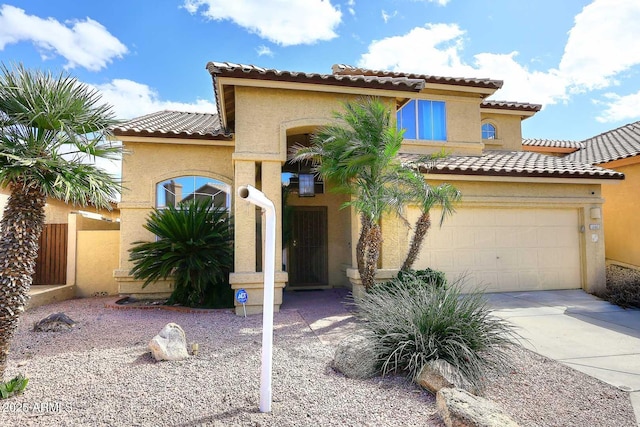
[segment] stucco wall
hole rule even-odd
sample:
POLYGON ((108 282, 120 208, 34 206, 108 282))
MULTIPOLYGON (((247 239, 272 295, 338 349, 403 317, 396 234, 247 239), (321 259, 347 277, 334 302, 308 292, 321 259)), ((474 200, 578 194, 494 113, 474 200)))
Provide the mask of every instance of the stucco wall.
POLYGON ((76 277, 76 296, 87 297, 98 295, 114 295, 118 293, 118 287, 112 273, 119 265, 119 254, 120 232, 116 230, 85 230, 77 232, 77 254, 76 277))
POLYGON ((129 275, 132 265, 129 261, 129 251, 134 241, 149 241, 155 237, 143 228, 149 214, 156 205, 156 184, 168 179, 183 176, 202 176, 216 179, 229 184, 233 181, 233 170, 232 159, 233 147, 215 145, 215 141, 202 143, 198 145, 190 144, 183 140, 175 140, 175 143, 152 143, 128 141, 123 144, 128 153, 123 157, 123 176, 125 189, 122 194, 122 199, 119 205, 121 212, 121 228, 119 258, 119 265, 114 273, 120 284, 120 292, 125 293, 138 292, 152 294, 160 294, 172 291, 170 283, 160 283, 151 285, 142 290, 138 281, 133 281, 129 275))
MULTIPOLYGON (((605 227, 606 257, 611 260, 640 267, 640 222, 637 217, 640 210, 640 159, 637 163, 625 166, 615 167, 616 170, 625 174, 625 180, 617 184, 605 184, 602 191, 605 201, 603 211, 603 216, 605 227)), ((608 167, 606 164, 601 166, 608 167)))
MULTIPOLYGON (((481 118, 483 122, 485 121, 496 125, 496 139, 492 140, 483 140, 488 150, 522 151, 521 116, 514 115, 491 113, 481 113, 481 118)), ((480 133, 480 124, 477 129, 480 133)))

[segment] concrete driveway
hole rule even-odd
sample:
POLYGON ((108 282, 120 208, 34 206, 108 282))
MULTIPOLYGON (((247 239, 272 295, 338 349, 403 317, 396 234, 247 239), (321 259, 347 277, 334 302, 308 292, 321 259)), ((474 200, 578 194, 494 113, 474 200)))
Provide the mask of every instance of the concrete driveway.
POLYGON ((518 327, 518 332, 524 339, 521 344, 538 353, 562 363, 630 393, 637 420, 640 420, 640 309, 624 309, 579 290, 565 290, 561 291, 542 291, 486 294, 495 315, 507 320, 518 327))

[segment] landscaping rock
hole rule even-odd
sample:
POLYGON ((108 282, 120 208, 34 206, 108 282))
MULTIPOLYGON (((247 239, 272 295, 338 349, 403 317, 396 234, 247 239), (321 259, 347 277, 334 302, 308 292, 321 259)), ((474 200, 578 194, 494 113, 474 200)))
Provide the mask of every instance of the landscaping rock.
POLYGON ((76 324, 76 322, 62 312, 52 314, 45 318, 35 323, 32 329, 37 332, 57 332, 68 331, 73 328, 76 324))
POLYGON ((444 360, 439 359, 437 360, 429 361, 422 369, 415 382, 435 395, 441 388, 460 388, 475 394, 479 391, 461 376, 459 370, 444 360))
POLYGON ((334 368, 350 378, 363 379, 370 378, 379 374, 378 364, 377 345, 373 334, 365 332, 359 332, 346 337, 338 345, 335 352, 333 364, 334 368))
POLYGON ((188 358, 189 356, 187 349, 185 333, 181 327, 174 323, 169 323, 148 343, 153 356, 157 361, 166 360, 182 360, 188 358))
POLYGON ((437 394, 436 400, 437 410, 447 427, 516 427, 519 425, 501 410, 496 404, 482 397, 475 396, 464 390, 452 388, 442 388, 437 394))

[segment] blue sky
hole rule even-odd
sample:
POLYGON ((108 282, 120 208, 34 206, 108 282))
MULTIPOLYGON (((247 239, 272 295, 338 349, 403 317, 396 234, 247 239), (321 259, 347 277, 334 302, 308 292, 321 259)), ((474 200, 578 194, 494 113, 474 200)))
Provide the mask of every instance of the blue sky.
POLYGON ((23 62, 26 66, 67 71, 103 92, 105 100, 113 104, 120 117, 129 118, 164 109, 215 112, 211 80, 204 67, 208 61, 227 61, 292 71, 330 73, 332 63, 445 76, 482 77, 505 80, 504 86, 491 99, 544 104, 544 110, 523 123, 523 137, 580 140, 640 119, 640 0, 217 0, 112 0, 108 2, 65 0, 23 0, 0 3, 0 62, 23 62))

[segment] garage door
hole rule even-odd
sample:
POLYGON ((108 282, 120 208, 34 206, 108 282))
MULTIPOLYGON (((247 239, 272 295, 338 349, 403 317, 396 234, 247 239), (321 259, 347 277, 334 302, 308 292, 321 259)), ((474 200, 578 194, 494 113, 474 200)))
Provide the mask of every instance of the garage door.
MULTIPOLYGON (((513 291, 581 288, 581 272, 578 213, 577 209, 515 209, 461 208, 452 216, 448 218, 440 229, 435 221, 424 244, 421 255, 415 266, 422 268, 427 266, 444 271, 451 277, 466 274, 466 289, 479 288, 489 291, 513 291)), ((438 212, 433 212, 433 220, 437 219, 438 212)))

